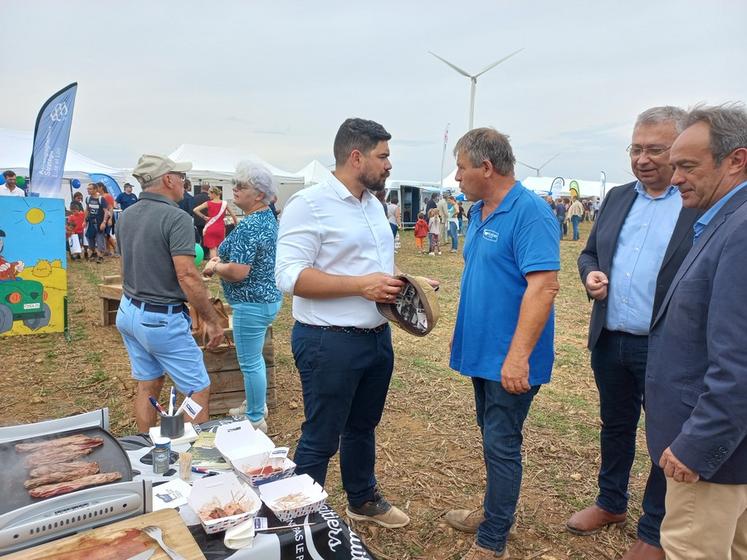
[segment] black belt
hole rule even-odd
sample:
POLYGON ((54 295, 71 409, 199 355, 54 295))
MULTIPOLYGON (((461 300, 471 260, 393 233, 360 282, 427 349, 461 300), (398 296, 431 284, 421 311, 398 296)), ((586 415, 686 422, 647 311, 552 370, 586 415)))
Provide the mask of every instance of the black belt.
POLYGON ((334 332, 340 332, 348 334, 376 334, 384 332, 388 326, 388 322, 373 328, 361 328, 349 326, 316 325, 307 324, 301 322, 297 322, 298 325, 309 328, 329 331, 334 332))
POLYGON ((132 304, 144 311, 165 314, 175 314, 183 312, 187 310, 186 306, 183 304, 173 304, 169 305, 163 304, 152 304, 127 296, 125 296, 132 304))

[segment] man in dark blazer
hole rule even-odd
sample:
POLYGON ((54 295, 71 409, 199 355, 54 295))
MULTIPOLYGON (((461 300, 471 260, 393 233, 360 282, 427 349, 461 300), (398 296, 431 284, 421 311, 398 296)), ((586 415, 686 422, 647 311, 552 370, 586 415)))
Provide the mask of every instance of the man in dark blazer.
MULTIPOLYGON (((679 266, 692 244, 692 227, 698 210, 683 210, 678 190, 671 183, 672 171, 667 154, 678 133, 686 112, 674 107, 655 107, 641 113, 636 122, 630 147, 631 167, 638 181, 614 188, 605 197, 586 246, 578 260, 581 279, 594 302, 590 324, 588 346, 591 351, 591 363, 600 397, 601 435, 601 463, 598 478, 599 492, 595 504, 574 514, 567 522, 567 529, 575 534, 590 535, 609 525, 625 524, 627 516, 629 476, 635 454, 637 426, 642 408, 650 322, 679 266)), ((659 542, 659 528, 664 515, 665 479, 660 469, 652 464, 643 501, 644 513, 639 522, 637 541, 624 556, 624 560, 663 560, 664 555, 659 542)))
POLYGON ((686 128, 671 149, 670 160, 674 168, 673 182, 680 188, 684 206, 705 210, 694 226, 695 241, 670 286, 652 323, 646 385, 648 447, 652 460, 661 466, 667 478, 666 515, 661 528, 661 542, 668 560, 701 559, 747 560, 747 113, 741 105, 696 108, 687 116, 686 128))

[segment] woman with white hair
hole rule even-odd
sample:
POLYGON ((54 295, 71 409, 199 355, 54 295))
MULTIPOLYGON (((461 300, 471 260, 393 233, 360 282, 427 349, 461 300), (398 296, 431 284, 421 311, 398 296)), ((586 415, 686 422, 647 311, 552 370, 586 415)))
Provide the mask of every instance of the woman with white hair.
POLYGON ((255 428, 266 432, 266 368, 262 352, 267 328, 274 320, 282 304, 282 296, 275 283, 274 274, 278 227, 278 223, 268 205, 277 194, 272 176, 266 168, 253 162, 245 161, 238 164, 233 181, 233 201, 246 215, 218 247, 218 256, 209 260, 204 267, 203 273, 207 276, 220 276, 226 298, 233 310, 233 332, 239 364, 243 374, 246 394, 246 416, 255 428))

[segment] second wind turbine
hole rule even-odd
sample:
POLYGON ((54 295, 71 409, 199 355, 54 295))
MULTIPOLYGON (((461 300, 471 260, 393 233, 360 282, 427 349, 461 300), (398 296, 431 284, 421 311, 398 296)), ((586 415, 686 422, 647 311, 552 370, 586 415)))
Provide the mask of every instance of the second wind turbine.
POLYGON ((474 126, 474 109, 476 88, 477 78, 491 69, 515 55, 524 49, 522 48, 489 65, 476 74, 472 75, 457 66, 431 51, 427 52, 443 62, 462 75, 469 78, 471 82, 470 96, 469 126, 468 130, 472 130, 474 126))

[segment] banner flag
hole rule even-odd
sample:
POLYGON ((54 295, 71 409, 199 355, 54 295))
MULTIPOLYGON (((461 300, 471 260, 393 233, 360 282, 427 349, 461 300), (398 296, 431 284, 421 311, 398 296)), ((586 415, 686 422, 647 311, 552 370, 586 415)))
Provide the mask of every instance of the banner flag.
POLYGON ((37 117, 34 132, 33 150, 29 167, 29 173, 31 177, 30 191, 42 197, 59 197, 68 145, 77 86, 77 82, 67 86, 52 96, 42 107, 37 117))
POLYGON ((555 199, 560 198, 562 192, 565 186, 565 181, 563 177, 555 177, 552 182, 551 186, 550 191, 551 196, 555 199))
POLYGON ((580 189, 577 181, 572 179, 569 185, 569 191, 572 198, 574 197, 577 198, 580 196, 580 189))
POLYGON ((103 183, 106 187, 109 193, 116 199, 118 195, 122 193, 122 191, 118 184, 116 180, 110 176, 105 174, 95 173, 90 173, 89 176, 92 182, 99 182, 103 183))

